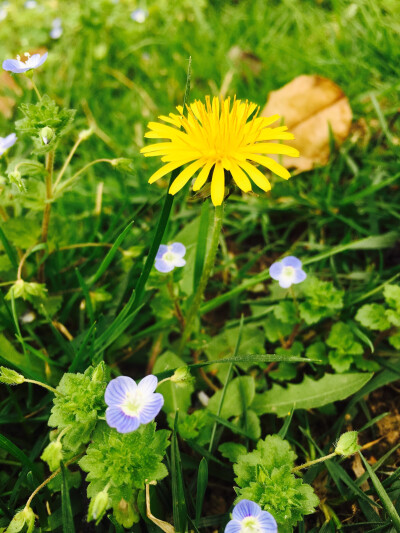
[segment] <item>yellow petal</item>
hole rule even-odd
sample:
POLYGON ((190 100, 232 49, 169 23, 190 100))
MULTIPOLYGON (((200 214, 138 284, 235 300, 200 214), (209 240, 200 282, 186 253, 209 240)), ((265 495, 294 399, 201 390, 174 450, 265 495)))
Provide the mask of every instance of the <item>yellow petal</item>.
POLYGON ((214 163, 213 162, 210 162, 206 163, 202 170, 201 170, 194 183, 193 187, 193 191, 198 191, 205 183, 206 182, 209 175, 211 169, 214 163))
POLYGON ((162 177, 171 172, 177 168, 188 162, 189 161, 182 161, 178 162, 172 162, 167 164, 162 167, 157 171, 149 178, 148 183, 152 184, 153 183, 162 177))
POLYGON ((258 187, 265 191, 270 191, 271 187, 269 180, 253 165, 247 162, 240 162, 240 166, 248 173, 250 177, 258 187))
POLYGON ((236 163, 232 162, 230 171, 235 182, 240 189, 245 192, 248 192, 252 190, 251 183, 247 176, 243 171, 236 163))
POLYGON ((173 182, 168 192, 173 195, 175 194, 185 186, 188 181, 200 167, 204 165, 204 160, 199 160, 194 162, 183 170, 176 178, 173 182))
POLYGON ((158 117, 159 119, 178 127, 178 129, 181 125, 181 121, 179 116, 170 114, 170 116, 164 116, 162 115, 158 117))
POLYGON ((292 140, 295 138, 293 134, 289 132, 276 132, 275 129, 268 129, 261 131, 256 141, 282 140, 292 140))
POLYGON ((271 158, 260 155, 252 154, 248 154, 247 158, 260 164, 264 166, 279 176, 286 180, 290 178, 291 176, 289 171, 281 165, 271 158))
POLYGON ((211 182, 211 200, 215 207, 221 205, 224 198, 225 183, 224 170, 220 162, 216 162, 211 182))
POLYGON ((254 145, 246 146, 243 150, 247 152, 258 153, 280 154, 295 157, 299 157, 299 151, 293 147, 282 144, 274 143, 259 143, 254 145))

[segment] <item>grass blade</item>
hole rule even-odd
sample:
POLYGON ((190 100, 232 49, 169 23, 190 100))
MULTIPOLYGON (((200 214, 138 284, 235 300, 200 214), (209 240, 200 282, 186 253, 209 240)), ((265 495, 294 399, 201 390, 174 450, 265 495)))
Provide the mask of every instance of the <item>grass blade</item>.
POLYGON ((175 415, 174 431, 171 440, 171 475, 173 506, 173 514, 175 529, 177 533, 186 533, 187 529, 187 511, 182 473, 182 468, 177 436, 178 410, 175 415))
POLYGON ((75 533, 75 529, 74 525, 73 514, 71 506, 69 491, 68 482, 66 476, 67 471, 64 466, 62 462, 61 463, 62 482, 61 489, 62 511, 62 515, 63 533, 75 533))
POLYGON ((195 522, 197 525, 201 517, 201 515, 205 493, 207 487, 208 481, 208 464, 207 460, 203 457, 200 463, 198 471, 197 485, 196 502, 196 507, 195 522))
POLYGON ((400 517, 395 508, 387 493, 384 488, 379 479, 367 461, 359 451, 359 454, 374 486, 382 503, 383 506, 387 512, 396 530, 396 531, 400 531, 400 517))

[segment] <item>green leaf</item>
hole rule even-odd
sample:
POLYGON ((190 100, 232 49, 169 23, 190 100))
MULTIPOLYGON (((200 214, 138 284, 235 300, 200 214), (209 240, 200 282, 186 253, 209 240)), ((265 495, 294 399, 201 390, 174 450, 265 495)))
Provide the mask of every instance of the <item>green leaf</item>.
POLYGON ((306 352, 306 357, 312 360, 316 360, 315 362, 318 364, 326 364, 328 360, 326 353, 326 347, 324 343, 320 341, 318 341, 307 347, 306 352))
POLYGON ((293 527, 302 519, 303 515, 313 513, 319 502, 318 498, 314 493, 312 487, 293 475, 291 472, 297 455, 291 450, 289 443, 277 435, 271 435, 258 442, 256 449, 250 453, 240 455, 233 468, 236 475, 235 481, 239 487, 237 491, 238 497, 235 503, 245 498, 253 501, 272 514, 278 523, 279 531, 293 527))
POLYGON ((343 307, 343 291, 336 289, 332 283, 320 280, 310 275, 302 285, 301 288, 307 299, 299 304, 299 310, 301 318, 309 325, 313 324, 324 318, 330 316, 343 307))
POLYGON ((70 500, 68 483, 66 475, 66 470, 62 462, 61 465, 62 481, 61 492, 62 514, 63 533, 75 533, 73 514, 70 500))
POLYGON ((379 304, 374 303, 362 306, 358 311, 355 318, 360 324, 367 328, 372 330, 383 331, 390 327, 390 323, 386 315, 384 306, 379 304))
POLYGON ((391 307, 396 310, 400 311, 400 286, 389 284, 384 286, 383 292, 386 303, 391 307))
POLYGON ((88 488, 87 493, 89 498, 94 498, 109 485, 108 493, 110 498, 110 503, 117 521, 125 527, 129 528, 140 520, 136 507, 139 490, 144 490, 146 483, 163 479, 168 473, 163 461, 168 442, 169 432, 164 430, 156 431, 156 424, 152 422, 141 426, 134 432, 122 434, 111 428, 104 422, 98 422, 85 455, 79 462, 80 467, 87 473, 88 488))
POLYGON ((217 447, 223 457, 227 458, 230 462, 237 462, 239 457, 240 456, 246 454, 247 450, 245 446, 239 443, 233 442, 226 442, 217 447))
POLYGON ((293 301, 289 300, 283 300, 276 306, 274 308, 273 312, 276 318, 282 322, 292 325, 292 326, 298 322, 298 319, 295 305, 293 301))
MULTIPOLYGON (((234 379, 227 385, 226 392, 221 411, 220 416, 227 419, 233 416, 238 416, 242 415, 244 410, 251 405, 255 395, 255 385, 254 378, 250 376, 241 376, 234 379)), ((218 411, 222 390, 218 390, 211 398, 208 405, 208 409, 215 415, 218 411)))
POLYGON ((372 373, 351 373, 347 374, 326 374, 320 380, 316 381, 305 375, 304 381, 299 384, 289 384, 287 388, 275 384, 270 390, 260 394, 257 394, 251 408, 259 415, 267 413, 275 413, 280 417, 288 415, 292 408, 299 409, 308 409, 320 407, 335 401, 343 400, 356 392, 364 386, 372 377, 372 373))
MULTIPOLYGON (((164 401, 163 410, 167 413, 175 413, 177 409, 185 413, 191 404, 191 395, 194 391, 194 387, 192 383, 178 384, 168 381, 168 382, 161 384, 157 390, 163 395, 164 401)), ((154 374, 173 369, 172 376, 176 369, 185 366, 185 362, 171 351, 167 351, 157 359, 153 369, 154 374)))
POLYGON ((205 260, 206 255, 208 231, 210 214, 210 206, 208 202, 203 202, 201 209, 198 231, 198 235, 197 240, 195 258, 194 262, 193 283, 193 294, 196 291, 201 277, 205 260))
POLYGON ((207 460, 203 457, 199 465, 197 481, 196 503, 196 507, 195 518, 196 524, 200 521, 201 515, 205 493, 207 488, 208 480, 208 464, 207 460))

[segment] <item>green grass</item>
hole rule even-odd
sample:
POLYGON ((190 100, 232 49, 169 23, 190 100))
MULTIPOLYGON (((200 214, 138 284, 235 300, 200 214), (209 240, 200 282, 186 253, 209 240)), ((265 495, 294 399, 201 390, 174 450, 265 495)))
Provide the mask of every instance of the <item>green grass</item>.
MULTIPOLYGON (((301 74, 318 74, 333 79, 347 94, 354 114, 353 130, 346 142, 332 153, 328 165, 297 176, 286 182, 274 178, 271 194, 240 195, 235 189, 226 202, 221 246, 192 341, 183 357, 187 364, 213 358, 213 339, 225 331, 232 341, 223 356, 273 353, 282 346, 263 337, 264 345, 257 344, 253 327, 261 333, 283 295, 268 280, 268 266, 288 251, 302 259, 309 274, 332 283, 344 293, 342 309, 313 325, 302 324, 296 338, 303 343, 302 356, 314 338, 325 342, 332 324, 340 320, 351 325, 366 354, 375 343, 373 358, 380 368, 364 388, 347 400, 309 411, 296 410, 287 424, 271 413, 261 416, 262 437, 283 430, 302 462, 329 453, 341 431, 366 427, 359 438, 363 445, 382 436, 377 416, 393 409, 391 384, 400 378, 399 352, 379 333, 362 328, 353 318, 365 303, 383 303, 382 289, 387 283, 399 284, 399 121, 400 52, 398 45, 400 10, 399 1, 240 0, 236 2, 181 0, 173 6, 166 0, 148 3, 149 16, 144 25, 134 23, 128 16, 135 5, 127 1, 92 0, 61 2, 57 11, 43 0, 44 9, 24 10, 22 1, 11 2, 6 19, 0 22, 1 59, 45 46, 50 58, 34 77, 39 88, 61 106, 77 109, 76 120, 56 151, 56 170, 61 168, 80 131, 96 124, 93 135, 80 145, 66 172, 67 180, 94 159, 130 158, 130 171, 103 162, 92 166, 52 206, 48 251, 35 250, 25 261, 23 279, 38 282, 39 261, 44 259, 48 300, 42 313, 28 301, 4 299, 23 254, 40 241, 44 194, 43 175, 25 174, 28 191, 22 195, 6 179, 7 158, 0 159, 0 206, 6 215, 0 226, 0 282, 4 284, 0 306, 0 363, 55 386, 65 371, 80 371, 105 359, 113 375, 144 376, 149 361, 177 348, 181 333, 164 280, 152 269, 140 299, 133 293, 152 245, 168 182, 149 186, 146 181, 160 163, 140 156, 146 124, 183 102, 188 61, 192 57, 190 100, 221 91, 264 105, 269 93, 301 74), (52 18, 61 16, 65 32, 58 42, 48 38, 52 18), (235 348, 241 314, 244 314, 241 347, 235 348), (239 61, 232 58, 233 46, 249 53, 239 61), (22 323, 20 317, 33 310, 36 319, 31 323, 22 323), (72 248, 86 242, 92 246, 72 248)), ((400 513, 396 452, 386 437, 363 453, 364 458, 378 460, 364 476, 368 488, 357 479, 350 459, 316 465, 306 472, 303 479, 313 485, 324 504, 297 526, 296 531, 396 531, 390 521, 400 513)), ((153 491, 152 512, 158 517, 186 524, 186 510, 199 529, 224 527, 235 496, 233 470, 217 450, 220 442, 236 440, 252 449, 251 439, 245 438, 248 421, 243 414, 239 433, 231 432, 232 420, 217 424, 211 454, 207 454, 208 446, 174 432, 168 466, 182 464, 183 481, 177 469, 153 491), (208 481, 201 518, 195 496, 207 481, 202 453, 208 460, 208 481), (170 488, 178 496, 173 506, 170 488)), ((0 530, 48 474, 40 456, 47 441, 47 424, 52 396, 30 386, 8 387, 0 386, 0 482, 0 530)), ((184 241, 197 270, 175 272, 174 285, 179 304, 187 311, 195 279, 199 280, 206 243, 207 206, 186 189, 174 198, 162 242, 184 241)), ((62 517, 74 520, 76 531, 120 532, 114 518, 105 520, 98 526, 86 525, 85 485, 78 489, 63 469, 59 491, 45 489, 35 498, 33 507, 46 531, 61 531, 62 517), (50 501, 52 519, 47 520, 46 501, 50 501)), ((251 369, 243 362, 235 364, 233 375, 255 375, 257 393, 282 381, 272 373, 265 382, 263 372, 270 363, 260 363, 251 369)), ((301 364, 286 382, 300 383, 305 374, 316 378, 333 371, 329 365, 301 364)), ((36 100, 23 76, 15 76, 20 95, 1 87, 2 94, 16 98, 17 104, 36 100)), ((11 155, 33 160, 31 139, 21 136, 11 155)), ((217 365, 206 375, 218 389, 225 385, 227 365, 217 365)), ((21 113, 15 108, 10 120, 0 115, 0 136, 10 133, 21 113)), ((195 389, 213 393, 197 369, 195 389)), ((153 525, 143 522, 132 531, 152 530, 153 525)), ((193 393, 192 408, 202 407, 193 393)), ((168 427, 166 416, 160 416, 160 425, 168 427)))

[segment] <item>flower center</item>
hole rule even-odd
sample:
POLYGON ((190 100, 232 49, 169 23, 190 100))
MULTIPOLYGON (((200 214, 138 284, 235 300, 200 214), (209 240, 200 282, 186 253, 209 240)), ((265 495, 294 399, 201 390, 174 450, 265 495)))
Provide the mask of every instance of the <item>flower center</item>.
POLYGON ((174 262, 175 258, 175 254, 173 252, 169 251, 165 253, 164 253, 162 257, 163 260, 170 263, 174 262))
POLYGON ((133 417, 137 417, 142 409, 146 402, 146 398, 142 394, 140 391, 136 390, 135 391, 128 393, 124 402, 121 406, 122 411, 127 415, 133 417))
POLYGON ((260 525, 258 521, 255 517, 251 516, 250 516, 243 519, 241 525, 241 533, 259 533, 261 530, 260 525))
POLYGON ((283 268, 282 275, 287 279, 291 279, 294 277, 295 273, 295 272, 294 268, 290 266, 287 266, 283 268))

